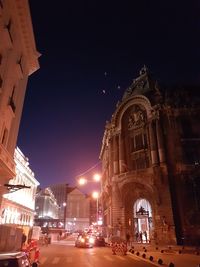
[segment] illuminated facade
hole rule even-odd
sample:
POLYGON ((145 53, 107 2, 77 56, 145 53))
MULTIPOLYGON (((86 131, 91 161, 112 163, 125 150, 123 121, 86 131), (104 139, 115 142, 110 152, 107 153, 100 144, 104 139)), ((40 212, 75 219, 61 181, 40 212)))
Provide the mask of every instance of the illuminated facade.
POLYGON ((30 12, 29 5, 27 0, 19 0, 15 1, 11 0, 0 1, 0 207, 1 205, 2 196, 5 191, 4 184, 9 183, 7 182, 15 176, 15 168, 14 155, 23 105, 26 88, 29 75, 36 71, 39 67, 38 60, 39 54, 36 49, 35 44, 30 12))
POLYGON ((43 189, 38 192, 36 198, 36 214, 37 218, 45 218, 58 219, 58 216, 59 206, 57 203, 57 201, 51 189, 49 187, 44 189, 43 189))
POLYGON ((67 196, 68 188, 68 184, 54 184, 56 185, 51 185, 50 188, 52 191, 56 199, 59 206, 59 210, 58 215, 59 220, 64 224, 66 215, 67 196))
POLYGON ((15 191, 7 193, 9 194, 4 194, 3 198, 0 212, 1 216, 1 224, 11 225, 13 226, 22 227, 28 230, 32 225, 33 227, 35 208, 35 198, 36 192, 39 182, 35 179, 33 171, 29 168, 29 162, 28 158, 24 156, 24 155, 18 147, 15 150, 14 158, 16 167, 15 171, 16 173, 16 177, 10 180, 8 184, 17 185, 25 185, 31 188, 25 188, 15 191))
POLYGON ((183 90, 165 89, 161 90, 151 76, 145 66, 140 73, 123 95, 122 101, 118 103, 110 121, 106 123, 100 156, 102 163, 102 193, 101 197, 103 208, 104 224, 110 234, 117 234, 125 237, 126 231, 131 233, 132 239, 136 241, 136 234, 141 232, 143 241, 147 242, 144 233, 147 232, 147 241, 169 244, 196 244, 200 238, 200 171, 199 167, 200 161, 200 98, 197 94, 198 90, 183 90))

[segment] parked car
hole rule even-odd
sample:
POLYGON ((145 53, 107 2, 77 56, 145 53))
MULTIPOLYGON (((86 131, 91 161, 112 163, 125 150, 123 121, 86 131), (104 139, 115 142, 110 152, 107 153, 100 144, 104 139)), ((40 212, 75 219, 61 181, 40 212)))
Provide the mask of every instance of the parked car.
POLYGON ((0 267, 29 267, 34 266, 32 267, 37 267, 37 263, 33 263, 31 266, 31 264, 26 253, 24 252, 6 252, 4 253, 0 253, 0 267))
POLYGON ((105 246, 106 245, 105 238, 101 235, 96 235, 95 238, 95 244, 94 242, 95 246, 105 246))
POLYGON ((94 245, 95 240, 94 237, 91 236, 86 234, 81 234, 83 235, 79 235, 76 240, 75 243, 75 247, 92 248, 94 245))

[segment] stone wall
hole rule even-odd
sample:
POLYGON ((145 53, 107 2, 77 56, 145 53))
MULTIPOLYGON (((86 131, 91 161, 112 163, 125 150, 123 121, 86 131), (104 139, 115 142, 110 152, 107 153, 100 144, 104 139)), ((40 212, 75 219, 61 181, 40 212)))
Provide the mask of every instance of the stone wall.
POLYGON ((22 229, 9 226, 5 225, 0 225, 0 252, 7 252, 14 251, 18 251, 22 248, 21 247, 22 229))

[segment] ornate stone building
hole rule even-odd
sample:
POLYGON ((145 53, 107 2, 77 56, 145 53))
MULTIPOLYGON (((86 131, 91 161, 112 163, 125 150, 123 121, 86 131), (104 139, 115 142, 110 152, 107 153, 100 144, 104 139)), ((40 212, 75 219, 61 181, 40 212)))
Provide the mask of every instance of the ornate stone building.
MULTIPOLYGON (((102 199, 104 218, 104 224, 108 230, 109 234, 124 236, 129 231, 134 241, 137 233, 147 231, 147 239, 159 243, 172 244, 179 243, 195 244, 200 237, 200 183, 199 172, 200 150, 200 105, 199 97, 193 95, 191 88, 189 92, 181 90, 161 90, 152 78, 145 66, 139 75, 125 92, 121 101, 117 105, 110 121, 106 123, 100 156, 102 163, 102 199)), ((145 243, 145 234, 141 235, 145 243)))
POLYGON ((0 207, 1 205, 2 196, 5 191, 4 183, 6 183, 15 176, 15 168, 14 155, 23 105, 26 89, 28 77, 39 68, 38 60, 39 54, 36 49, 30 13, 28 0, 2 0, 0 3, 0 207))
POLYGON ((27 234, 32 226, 34 222, 35 202, 36 191, 38 186, 39 186, 39 182, 35 178, 34 172, 31 169, 29 165, 29 159, 23 154, 21 150, 17 147, 15 150, 14 158, 16 166, 15 173, 16 171, 16 177, 10 180, 8 186, 9 188, 9 184, 14 185, 25 185, 28 187, 18 190, 18 188, 11 187, 10 192, 3 195, 2 204, 0 210, 0 224, 5 224, 11 226, 22 228, 27 234))

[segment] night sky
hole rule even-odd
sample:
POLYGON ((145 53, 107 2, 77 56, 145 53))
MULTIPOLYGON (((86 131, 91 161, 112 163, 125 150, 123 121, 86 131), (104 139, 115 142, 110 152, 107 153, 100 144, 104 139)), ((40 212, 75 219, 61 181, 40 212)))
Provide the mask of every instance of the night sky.
MULTIPOLYGON (((117 103, 121 98, 125 90, 138 75, 144 63, 158 82, 168 85, 180 84, 195 85, 200 84, 200 1, 151 1, 147 0, 133 1, 94 1, 65 1, 30 0, 30 6, 37 50, 42 54, 39 60, 41 68, 29 78, 18 139, 18 146, 29 159, 30 165, 42 187, 57 183, 68 183, 72 186, 75 185, 75 177, 98 163, 104 129, 106 120, 110 120, 117 103)), ((90 179, 93 172, 100 169, 100 164, 86 175, 90 179)))

